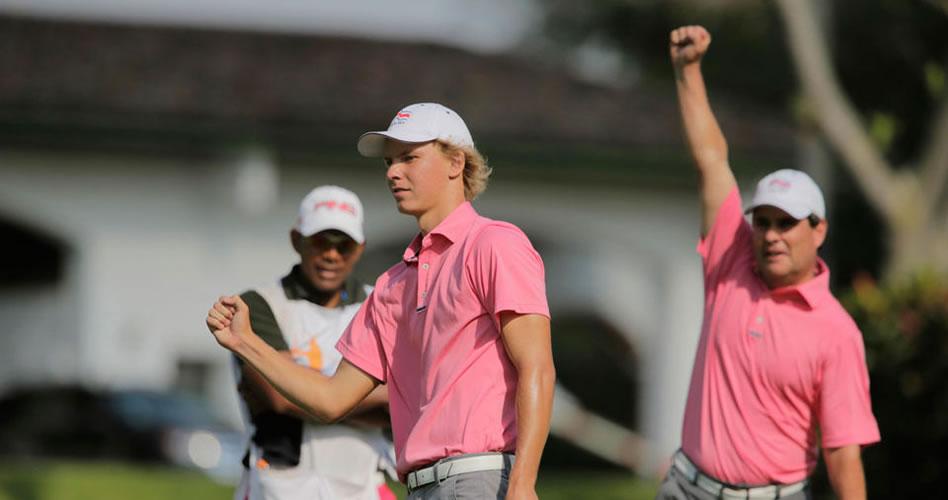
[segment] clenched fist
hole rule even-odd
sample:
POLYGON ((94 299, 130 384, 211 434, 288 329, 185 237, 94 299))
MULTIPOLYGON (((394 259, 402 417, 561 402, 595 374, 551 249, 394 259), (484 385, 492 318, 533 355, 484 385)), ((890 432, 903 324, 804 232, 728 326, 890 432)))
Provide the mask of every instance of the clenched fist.
POLYGON ((207 327, 220 345, 232 351, 236 350, 243 338, 253 334, 250 326, 248 306, 240 297, 236 296, 221 296, 209 311, 206 320, 207 327))
POLYGON ((676 70, 693 63, 699 62, 706 52, 711 41, 711 36, 704 27, 695 25, 696 26, 686 26, 678 28, 670 32, 670 54, 672 63, 676 70))

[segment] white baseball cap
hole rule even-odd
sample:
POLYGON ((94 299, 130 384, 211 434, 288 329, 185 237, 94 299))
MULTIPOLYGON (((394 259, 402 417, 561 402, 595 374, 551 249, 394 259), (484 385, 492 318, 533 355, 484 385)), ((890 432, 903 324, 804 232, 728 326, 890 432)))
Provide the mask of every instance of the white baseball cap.
POLYGON ((471 135, 465 123, 457 113, 441 104, 433 103, 420 103, 407 106, 398 112, 391 122, 386 131, 374 131, 365 133, 358 139, 357 148, 361 155, 368 157, 383 157, 386 138, 406 143, 423 143, 436 140, 443 141, 454 146, 464 146, 473 147, 474 143, 471 135))
POLYGON ((344 232, 359 244, 365 241, 363 229, 364 216, 362 203, 353 192, 341 187, 330 185, 316 187, 306 195, 300 204, 298 217, 295 229, 304 236, 309 236, 325 230, 335 229, 344 232))
POLYGON ((814 214, 821 219, 825 219, 825 203, 821 190, 809 175, 801 171, 792 169, 781 169, 766 176, 758 182, 751 204, 744 212, 748 213, 759 206, 766 205, 773 206, 782 210, 794 218, 799 220, 814 214))

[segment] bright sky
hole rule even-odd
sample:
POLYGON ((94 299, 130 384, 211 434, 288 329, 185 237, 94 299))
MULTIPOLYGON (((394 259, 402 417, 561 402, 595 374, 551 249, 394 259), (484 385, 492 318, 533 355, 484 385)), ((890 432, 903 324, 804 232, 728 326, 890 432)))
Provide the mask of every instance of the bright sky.
POLYGON ((315 33, 403 40, 428 41, 486 52, 502 51, 511 47, 525 35, 537 18, 534 0, 414 0, 398 2, 393 0, 0 0, 0 12, 41 17, 87 19, 166 25, 215 27, 299 33, 315 33))

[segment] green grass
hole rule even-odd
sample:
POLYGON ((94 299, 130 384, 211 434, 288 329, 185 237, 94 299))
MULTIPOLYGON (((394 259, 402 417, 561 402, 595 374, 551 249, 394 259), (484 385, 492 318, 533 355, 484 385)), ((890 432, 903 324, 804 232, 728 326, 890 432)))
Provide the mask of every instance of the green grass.
MULTIPOLYGON (((107 462, 7 462, 0 462, 0 500, 169 500, 230 500, 234 486, 219 484, 195 472, 167 467, 141 466, 107 462)), ((619 473, 562 471, 541 471, 538 487, 539 498, 546 500, 575 500, 579 499, 618 500, 652 499, 658 486, 654 482, 619 473)), ((398 498, 405 499, 405 488, 398 483, 391 486, 398 498)))
POLYGON ((585 472, 571 471, 564 472, 554 471, 541 471, 538 481, 537 492, 540 499, 547 500, 579 500, 584 499, 607 500, 654 500, 659 484, 654 481, 640 478, 629 473, 602 472, 596 471, 585 472))
POLYGON ((233 490, 233 486, 217 484, 197 472, 168 467, 138 466, 107 462, 0 462, 0 499, 5 500, 164 500, 173 499, 230 500, 233 490))

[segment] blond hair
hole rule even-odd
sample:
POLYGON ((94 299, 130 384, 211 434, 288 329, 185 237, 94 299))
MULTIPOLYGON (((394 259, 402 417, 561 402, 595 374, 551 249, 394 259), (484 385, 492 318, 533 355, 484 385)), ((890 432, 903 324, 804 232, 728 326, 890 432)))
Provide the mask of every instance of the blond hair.
POLYGON ((464 189, 465 199, 468 201, 473 201, 486 189, 489 177, 492 172, 492 168, 488 166, 486 158, 473 146, 456 146, 440 141, 436 141, 444 155, 450 159, 458 150, 463 153, 465 157, 465 164, 463 172, 464 189))

